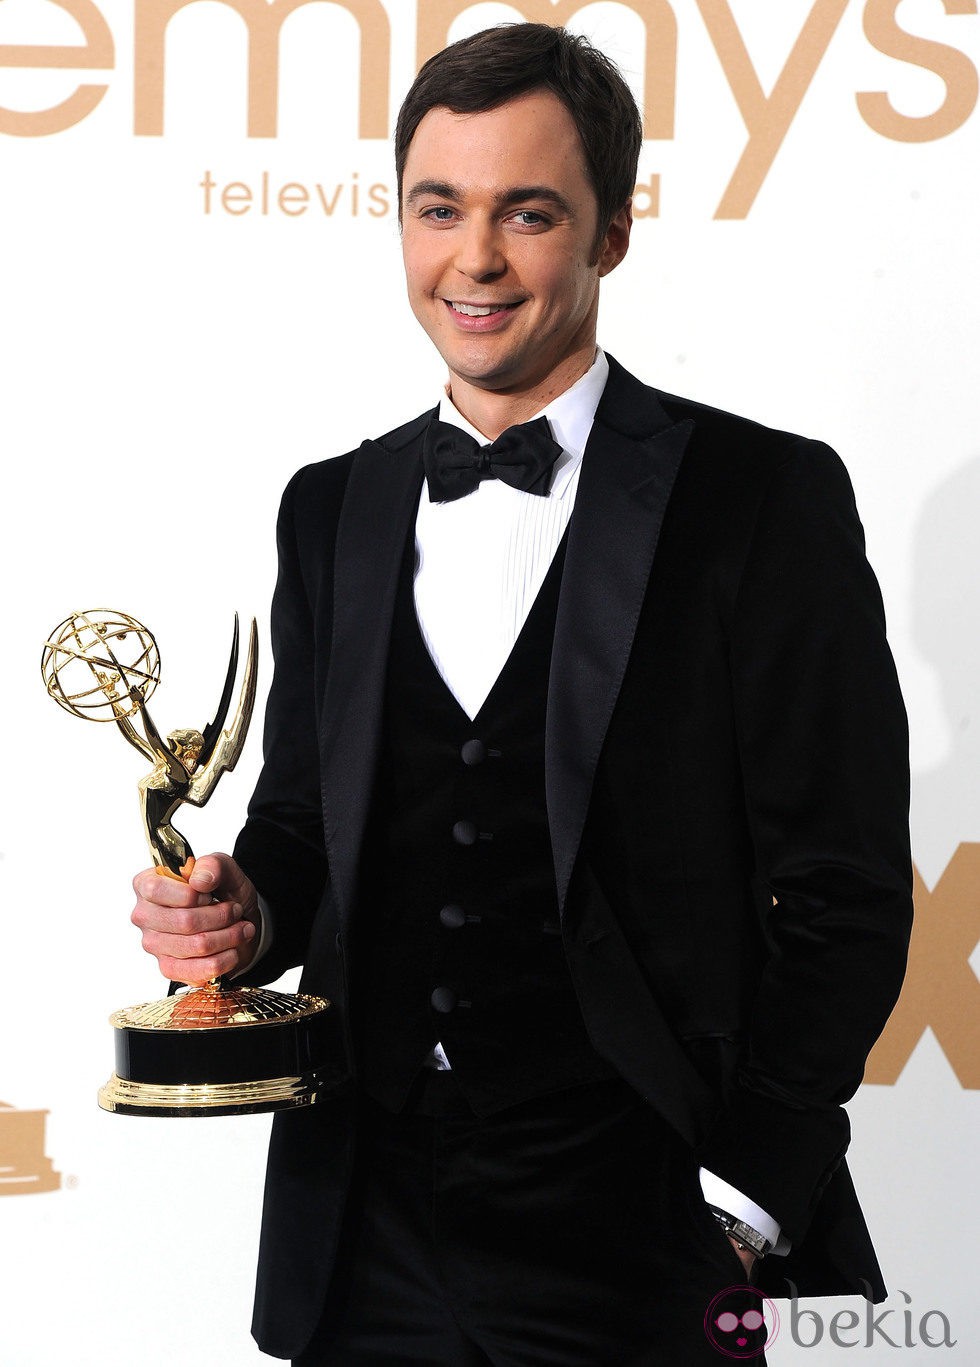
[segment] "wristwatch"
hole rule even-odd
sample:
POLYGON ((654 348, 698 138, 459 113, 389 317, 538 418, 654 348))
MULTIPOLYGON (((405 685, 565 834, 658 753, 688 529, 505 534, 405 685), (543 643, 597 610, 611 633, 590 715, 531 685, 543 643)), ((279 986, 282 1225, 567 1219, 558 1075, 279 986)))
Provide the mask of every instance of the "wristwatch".
POLYGON ((757 1230, 744 1221, 737 1219, 729 1213, 709 1203, 709 1209, 716 1220, 727 1234, 752 1252, 758 1258, 762 1258, 772 1250, 774 1244, 757 1230))

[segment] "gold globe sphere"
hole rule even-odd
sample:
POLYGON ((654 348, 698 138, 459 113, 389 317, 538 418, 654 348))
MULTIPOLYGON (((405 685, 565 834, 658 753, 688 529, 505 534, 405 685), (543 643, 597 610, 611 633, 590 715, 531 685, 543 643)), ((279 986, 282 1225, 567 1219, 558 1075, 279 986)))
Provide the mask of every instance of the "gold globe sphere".
POLYGON ((75 613, 58 625, 48 638, 42 654, 41 671, 48 694, 63 708, 76 716, 99 722, 112 722, 137 713, 140 701, 148 701, 160 679, 160 661, 158 649, 152 633, 134 617, 116 610, 96 609, 75 613))

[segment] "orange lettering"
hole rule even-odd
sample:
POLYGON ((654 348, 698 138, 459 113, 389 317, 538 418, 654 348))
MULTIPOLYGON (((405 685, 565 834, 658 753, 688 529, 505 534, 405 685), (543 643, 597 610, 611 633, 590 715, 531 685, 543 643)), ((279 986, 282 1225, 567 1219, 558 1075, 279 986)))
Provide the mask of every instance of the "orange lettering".
POLYGON ((906 979, 898 1004, 867 1062, 865 1083, 894 1085, 925 1031, 930 1028, 964 1089, 980 1089, 980 982, 968 961, 980 938, 980 843, 964 843, 959 846, 952 860, 931 894, 916 871, 914 887, 915 919, 906 979))
POLYGON ((249 212, 252 204, 252 193, 250 187, 241 182, 232 182, 225 186, 221 194, 221 201, 222 207, 227 213, 238 216, 249 212))
POLYGON ((368 194, 369 201, 368 214, 374 217, 383 217, 389 212, 390 206, 387 186, 381 183, 374 183, 370 188, 368 194))
POLYGON ((279 190, 277 198, 278 206, 283 213, 292 216, 297 216, 305 213, 309 206, 309 193, 305 186, 294 182, 283 185, 279 190))
POLYGON ((653 174, 646 183, 640 183, 636 185, 632 199, 632 210, 634 219, 649 218, 658 218, 660 214, 660 178, 659 174, 653 174))
POLYGON ((328 196, 323 185, 318 182, 315 187, 321 204, 325 214, 329 217, 333 215, 339 201, 342 189, 342 185, 337 185, 333 191, 332 195, 328 196))
POLYGON ((750 136, 749 141, 715 215, 716 219, 746 219, 819 67, 847 7, 848 0, 815 0, 812 10, 769 97, 765 95, 727 0, 696 0, 750 136))
MULTIPOLYGON (((102 13, 91 0, 49 0, 75 19, 87 41, 80 46, 0 45, 0 67, 100 69, 112 69, 114 64, 114 46, 111 32, 102 13)), ((13 111, 0 107, 0 132, 17 136, 40 136, 60 132, 82 121, 99 103, 109 88, 105 85, 81 85, 63 102, 46 110, 26 112, 13 111)))
MULTIPOLYGON (((856 97, 859 110, 866 123, 876 132, 895 141, 915 143, 939 139, 956 131, 968 120, 976 107, 980 92, 976 67, 965 54, 954 48, 906 33, 897 24, 896 13, 900 0, 869 0, 864 16, 864 31, 874 47, 885 55, 933 72, 946 84, 946 96, 940 108, 926 116, 908 116, 896 110, 885 92, 860 92, 856 97)), ((978 15, 976 0, 942 0, 946 15, 978 15)))
MULTIPOLYGON (((276 137, 278 128, 279 38, 285 18, 314 0, 216 0, 235 10, 247 26, 249 41, 248 86, 248 137, 276 137)), ((198 0, 139 0, 135 8, 134 103, 134 133, 143 136, 161 136, 164 130, 166 29, 173 16, 198 0)), ((343 0, 343 5, 358 22, 361 34, 359 137, 385 139, 388 135, 388 87, 390 64, 390 24, 381 0, 343 0)))

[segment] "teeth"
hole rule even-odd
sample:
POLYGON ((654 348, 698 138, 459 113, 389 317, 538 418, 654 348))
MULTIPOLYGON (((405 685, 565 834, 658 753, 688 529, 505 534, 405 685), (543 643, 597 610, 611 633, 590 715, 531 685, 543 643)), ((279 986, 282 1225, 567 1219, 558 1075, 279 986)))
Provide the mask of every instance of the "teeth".
POLYGON ((463 303, 452 302, 451 306, 456 311, 468 316, 486 316, 500 311, 506 306, 475 306, 463 303))

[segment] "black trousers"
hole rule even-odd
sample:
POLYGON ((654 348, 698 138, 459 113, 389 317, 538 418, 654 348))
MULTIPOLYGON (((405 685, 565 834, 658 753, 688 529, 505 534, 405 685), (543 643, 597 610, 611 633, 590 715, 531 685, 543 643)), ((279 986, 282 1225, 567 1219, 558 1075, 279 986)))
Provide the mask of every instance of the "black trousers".
POLYGON ((473 1116, 448 1073, 429 1075, 409 1112, 393 1116, 365 1098, 356 1167, 336 1268, 318 1331, 294 1367, 628 1367, 722 1367, 734 1357, 764 1364, 765 1329, 744 1330, 740 1317, 752 1305, 741 1263, 704 1203, 691 1151, 627 1085, 616 1079, 540 1097, 484 1119, 473 1116))

